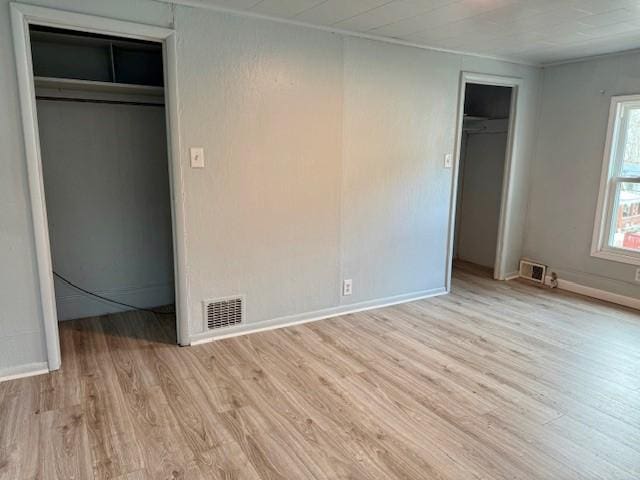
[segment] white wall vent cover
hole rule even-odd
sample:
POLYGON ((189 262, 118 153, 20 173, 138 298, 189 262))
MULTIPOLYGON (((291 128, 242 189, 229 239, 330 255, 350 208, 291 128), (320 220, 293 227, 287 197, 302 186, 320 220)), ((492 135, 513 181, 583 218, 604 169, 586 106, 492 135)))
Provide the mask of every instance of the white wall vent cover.
POLYGON ((547 267, 544 265, 522 259, 520 262, 519 276, 526 279, 540 283, 544 283, 546 274, 547 267))
POLYGON ((205 330, 211 330, 223 328, 243 323, 244 319, 244 309, 245 301, 244 296, 235 296, 216 299, 206 300, 203 303, 204 317, 204 326, 205 330))

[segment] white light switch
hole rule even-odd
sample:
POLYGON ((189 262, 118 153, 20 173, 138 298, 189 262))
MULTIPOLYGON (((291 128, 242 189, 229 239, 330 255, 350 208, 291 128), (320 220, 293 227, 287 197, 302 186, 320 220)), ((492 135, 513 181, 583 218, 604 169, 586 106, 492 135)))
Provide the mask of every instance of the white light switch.
POLYGON ((190 150, 191 168, 205 168, 204 152, 204 148, 200 147, 191 147, 190 150))
POLYGON ((445 156, 444 163, 444 167, 447 168, 452 168, 453 166, 453 155, 451 154, 446 154, 445 156))

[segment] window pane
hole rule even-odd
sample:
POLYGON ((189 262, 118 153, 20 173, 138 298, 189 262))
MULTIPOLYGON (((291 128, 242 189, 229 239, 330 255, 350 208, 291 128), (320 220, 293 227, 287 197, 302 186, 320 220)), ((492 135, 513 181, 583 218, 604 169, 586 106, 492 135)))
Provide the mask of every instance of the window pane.
POLYGON ((626 135, 624 135, 623 156, 623 160, 621 176, 628 177, 640 177, 640 108, 626 108, 625 117, 627 118, 626 127, 626 135))
POLYGON ((615 199, 613 215, 610 245, 614 247, 640 252, 640 183, 636 183, 620 182, 618 186, 615 199))

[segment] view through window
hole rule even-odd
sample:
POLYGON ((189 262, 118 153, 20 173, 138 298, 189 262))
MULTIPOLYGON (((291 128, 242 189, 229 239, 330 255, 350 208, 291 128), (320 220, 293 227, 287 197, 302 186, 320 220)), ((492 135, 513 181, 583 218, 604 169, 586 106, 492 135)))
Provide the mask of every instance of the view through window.
POLYGON ((617 148, 618 159, 614 159, 614 169, 615 199, 613 203, 612 224, 609 246, 617 248, 640 252, 640 104, 621 105, 619 121, 617 148))

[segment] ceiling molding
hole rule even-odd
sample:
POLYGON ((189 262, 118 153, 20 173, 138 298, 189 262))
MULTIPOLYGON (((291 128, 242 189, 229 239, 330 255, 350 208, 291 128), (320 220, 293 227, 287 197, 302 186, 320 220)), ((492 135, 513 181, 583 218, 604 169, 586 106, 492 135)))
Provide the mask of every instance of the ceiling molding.
POLYGON ((158 2, 173 5, 177 5, 195 8, 200 8, 238 16, 270 21, 295 26, 308 28, 346 36, 367 39, 402 46, 437 52, 478 58, 523 66, 539 68, 545 66, 541 63, 532 63, 506 57, 486 55, 465 51, 436 47, 424 44, 413 43, 379 35, 372 35, 354 31, 335 28, 328 26, 319 25, 252 12, 227 8, 212 4, 204 0, 153 0, 158 2))
POLYGON ((630 49, 621 51, 605 53, 593 55, 583 56, 575 58, 553 62, 539 64, 543 68, 550 68, 569 64, 578 63, 596 60, 611 57, 621 56, 640 53, 640 48, 630 49))

